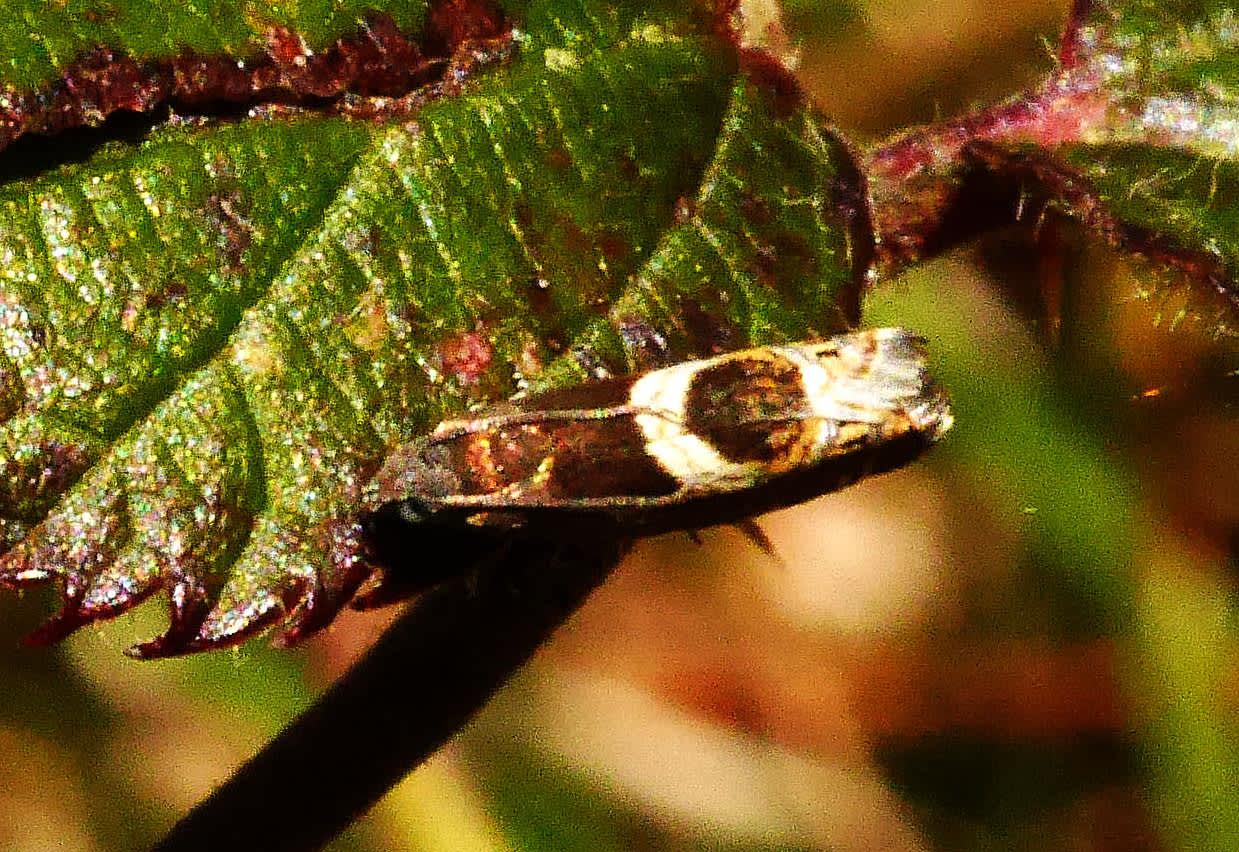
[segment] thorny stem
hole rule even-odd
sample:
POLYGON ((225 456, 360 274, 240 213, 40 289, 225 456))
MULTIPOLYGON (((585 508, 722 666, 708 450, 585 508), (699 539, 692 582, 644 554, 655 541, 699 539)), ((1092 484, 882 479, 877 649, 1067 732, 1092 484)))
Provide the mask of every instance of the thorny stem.
MULTIPOLYGON (((977 181, 1006 177, 1001 171, 990 171, 977 150, 1002 145, 1025 145, 1047 150, 1063 142, 1078 140, 1092 126, 1104 120, 1105 100, 1085 74, 1067 72, 1035 92, 968 116, 911 130, 865 153, 863 167, 869 181, 878 246, 876 262, 881 275, 890 275, 999 225, 1027 218, 1027 210, 1019 206, 1019 191, 987 191, 990 203, 982 206, 977 181)), ((1025 175, 1019 176, 1024 186, 1053 196, 1058 183, 1072 183, 1071 176, 1059 170, 1061 179, 1037 188, 1025 175)), ((1054 198, 1065 201, 1084 200, 1078 193, 1074 199, 1054 198)), ((1086 226, 1096 222, 1085 219, 1086 226)))

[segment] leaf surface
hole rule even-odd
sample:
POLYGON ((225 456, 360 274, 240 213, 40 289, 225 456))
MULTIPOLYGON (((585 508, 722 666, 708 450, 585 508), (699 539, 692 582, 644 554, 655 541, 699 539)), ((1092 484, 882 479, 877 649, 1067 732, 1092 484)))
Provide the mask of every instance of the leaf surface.
MULTIPOLYGON (((1236 333, 1239 302, 1239 218, 1236 214, 1239 138, 1239 18, 1232 4, 1221 2, 1123 2, 1094 9, 1076 35, 1081 63, 1073 74, 1078 78, 1094 77, 1105 102, 1101 120, 1084 126, 1080 142, 1064 145, 1063 159, 1094 185, 1098 196, 1114 215, 1122 242, 1157 261, 1173 260, 1201 278, 1202 291, 1222 307, 1207 317, 1219 332, 1236 333)), ((1175 280, 1162 275, 1160 284, 1174 288, 1175 280)))
POLYGON ((72 81, 63 80, 62 71, 98 45, 139 60, 168 57, 187 51, 205 55, 222 54, 238 58, 254 57, 261 53, 273 28, 283 28, 296 34, 313 48, 321 48, 356 29, 358 21, 378 8, 405 29, 417 33, 425 24, 428 4, 422 0, 390 0, 378 7, 372 2, 341 0, 272 4, 242 0, 215 2, 163 2, 159 0, 129 0, 105 5, 89 0, 68 0, 62 3, 45 3, 34 0, 12 0, 0 25, 0 51, 7 61, 0 64, 0 85, 14 93, 54 81, 72 86, 72 81))
POLYGON ((444 415, 505 398, 519 389, 746 343, 834 332, 851 322, 869 254, 863 196, 847 153, 820 119, 799 104, 787 109, 742 73, 735 48, 709 25, 656 7, 634 10, 536 4, 525 9, 513 59, 482 71, 465 87, 382 123, 276 112, 235 122, 164 126, 139 145, 110 147, 83 163, 7 187, 0 208, 0 248, 6 259, 0 291, 0 543, 0 580, 15 585, 54 581, 64 585, 64 611, 35 638, 48 642, 94 619, 116 615, 161 588, 171 597, 170 630, 136 652, 154 657, 232 643, 288 615, 291 639, 325 625, 371 570, 357 559, 357 526, 350 518, 362 485, 394 444, 426 431, 444 415))

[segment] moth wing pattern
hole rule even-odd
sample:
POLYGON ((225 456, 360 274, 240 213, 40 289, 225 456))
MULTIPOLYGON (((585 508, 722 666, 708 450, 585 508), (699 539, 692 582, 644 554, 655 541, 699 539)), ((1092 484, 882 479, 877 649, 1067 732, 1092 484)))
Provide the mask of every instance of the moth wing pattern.
POLYGON ((819 496, 869 475, 904 465, 937 442, 953 423, 949 400, 928 374, 925 340, 908 331, 893 328, 853 332, 819 341, 749 349, 520 400, 467 417, 445 420, 431 433, 394 450, 368 486, 361 517, 365 559, 377 569, 353 605, 369 607, 408 597, 461 572, 497 559, 517 541, 544 540, 548 554, 565 539, 630 538, 733 522, 752 530, 751 516, 819 496))
POLYGON ((438 532, 460 527, 483 539, 491 528, 562 533, 566 516, 606 515, 622 530, 636 536, 739 519, 837 489, 862 476, 898 465, 922 453, 951 427, 950 401, 928 374, 925 341, 908 330, 889 328, 854 332, 819 341, 750 349, 675 365, 628 378, 554 392, 467 418, 444 421, 433 433, 394 452, 375 479, 368 501, 371 509, 404 502, 408 525, 438 532))

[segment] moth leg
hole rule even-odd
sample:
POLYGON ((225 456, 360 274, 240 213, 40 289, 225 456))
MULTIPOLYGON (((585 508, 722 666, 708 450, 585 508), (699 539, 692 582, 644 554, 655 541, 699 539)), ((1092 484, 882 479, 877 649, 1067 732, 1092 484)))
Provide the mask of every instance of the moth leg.
MULTIPOLYGON (((773 543, 766 534, 763 528, 752 518, 745 518, 728 525, 740 532, 750 543, 755 545, 766 555, 780 564, 783 562, 773 543)), ((684 529, 685 533, 695 545, 701 546, 703 542, 700 528, 684 529)))
POLYGON ((731 525, 736 529, 782 569, 787 569, 787 564, 778 552, 774 544, 754 518, 746 518, 731 525))

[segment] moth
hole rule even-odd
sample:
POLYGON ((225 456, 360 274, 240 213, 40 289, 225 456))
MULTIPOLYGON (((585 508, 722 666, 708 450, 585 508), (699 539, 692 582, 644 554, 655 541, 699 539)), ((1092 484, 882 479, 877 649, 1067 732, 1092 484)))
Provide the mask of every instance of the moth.
POLYGON ((834 491, 861 478, 906 464, 934 444, 953 425, 949 400, 927 374, 925 340, 900 328, 855 331, 816 342, 754 348, 540 395, 469 418, 443 421, 431 434, 395 449, 367 488, 362 525, 372 561, 389 573, 414 571, 405 580, 422 589, 453 572, 433 565, 452 565, 495 550, 515 536, 555 538, 577 535, 638 537, 738 521, 834 491))

